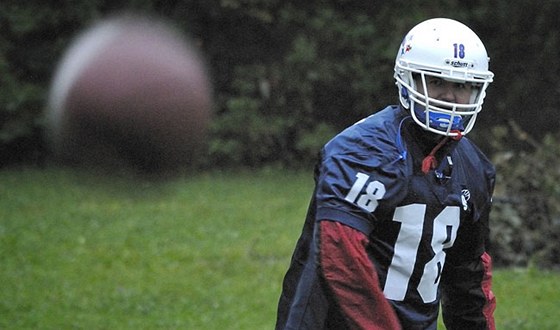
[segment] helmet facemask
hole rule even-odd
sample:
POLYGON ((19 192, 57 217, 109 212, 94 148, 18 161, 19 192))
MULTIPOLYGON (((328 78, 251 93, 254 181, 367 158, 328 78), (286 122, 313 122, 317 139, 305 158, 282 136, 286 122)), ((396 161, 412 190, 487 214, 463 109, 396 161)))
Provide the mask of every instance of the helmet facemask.
POLYGON ((481 111, 486 89, 489 83, 487 81, 476 79, 449 79, 449 75, 416 69, 411 69, 407 70, 403 70, 400 75, 395 74, 402 106, 411 110, 411 114, 415 122, 427 130, 440 135, 451 136, 465 135, 472 129, 476 120, 477 114, 481 111), (468 103, 458 103, 440 100, 429 96, 428 80, 432 78, 439 78, 452 83, 470 85, 470 95, 468 103))

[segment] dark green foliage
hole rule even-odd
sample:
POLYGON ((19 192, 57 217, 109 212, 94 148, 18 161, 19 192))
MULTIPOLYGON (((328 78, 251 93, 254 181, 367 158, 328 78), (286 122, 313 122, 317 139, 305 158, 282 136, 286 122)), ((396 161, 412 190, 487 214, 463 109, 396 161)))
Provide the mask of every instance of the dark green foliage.
POLYGON ((43 1, 3 1, 0 5, 0 62, 0 166, 16 162, 25 162, 36 161, 44 152, 42 137, 44 103, 51 75, 58 57, 76 30, 95 17, 97 11, 94 2, 84 2, 70 6, 59 6, 43 1))
MULTIPOLYGON (((216 104, 216 122, 208 164, 246 165, 257 166, 273 163, 296 165, 309 162, 321 145, 340 129, 378 110, 388 104, 397 102, 392 73, 394 57, 402 36, 416 23, 429 17, 448 16, 465 22, 482 36, 491 57, 491 68, 496 75, 474 137, 509 118, 522 123, 529 133, 540 139, 547 132, 558 129, 556 117, 558 83, 554 76, 559 63, 556 59, 560 29, 554 24, 560 5, 557 1, 541 3, 524 2, 513 6, 507 1, 480 1, 465 3, 458 1, 393 1, 389 2, 323 1, 236 0, 222 1, 183 0, 168 1, 144 0, 54 2, 33 0, 22 2, 7 0, 0 3, 0 143, 1 165, 7 165, 17 152, 18 159, 30 161, 35 153, 45 154, 42 138, 42 114, 51 76, 61 55, 76 34, 97 19, 126 10, 156 14, 169 19, 193 37, 205 52, 215 86, 216 104), (242 117, 246 124, 241 128, 230 127, 242 117), (253 142, 256 138, 262 142, 257 148, 253 142)), ((488 148, 486 139, 478 138, 484 150, 488 148)))
POLYGON ((516 140, 532 145, 532 151, 513 151, 497 153, 495 158, 498 174, 498 186, 495 196, 495 205, 492 215, 492 226, 491 230, 493 255, 498 265, 511 265, 524 266, 532 264, 542 267, 560 267, 560 204, 560 169, 558 162, 560 158, 560 149, 558 142, 560 135, 556 134, 549 134, 543 139, 542 143, 538 143, 514 126, 515 130, 522 135, 504 134, 506 131, 500 128, 495 128, 495 134, 497 138, 494 143, 506 146, 516 140))
POLYGON ((312 165, 321 146, 342 128, 398 100, 392 76, 394 59, 401 38, 415 24, 430 17, 445 16, 463 21, 479 34, 487 47, 495 80, 489 90, 484 109, 471 136, 496 161, 499 174, 492 233, 495 242, 493 248, 498 264, 525 264, 531 261, 546 265, 558 265, 559 205, 558 148, 555 144, 559 123, 560 91, 558 55, 560 28, 557 23, 560 1, 533 2, 440 0, 427 2, 418 0, 373 1, 217 0, 134 0, 24 1, 2 0, 0 7, 0 167, 16 163, 36 163, 49 155, 44 140, 43 112, 51 77, 63 52, 78 33, 97 19, 126 10, 155 14, 167 18, 194 38, 206 55, 215 91, 215 113, 208 156, 200 162, 206 166, 230 167, 271 165, 299 167, 312 165), (514 138, 520 127, 526 131, 525 138, 514 138))

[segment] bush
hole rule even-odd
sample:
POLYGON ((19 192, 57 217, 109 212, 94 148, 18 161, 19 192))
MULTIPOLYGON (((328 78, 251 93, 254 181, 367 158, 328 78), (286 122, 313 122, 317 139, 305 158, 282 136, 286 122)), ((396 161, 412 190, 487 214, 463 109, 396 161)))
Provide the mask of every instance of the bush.
POLYGON ((560 157, 560 147, 557 142, 560 134, 549 134, 540 142, 536 142, 512 124, 513 132, 517 131, 517 138, 512 139, 511 131, 498 128, 494 130, 497 137, 496 144, 507 145, 505 139, 526 144, 530 147, 530 151, 511 151, 498 153, 494 160, 497 168, 497 184, 491 221, 492 251, 496 265, 521 266, 534 265, 547 268, 555 268, 560 267, 560 247, 557 243, 560 239, 560 207, 558 203, 560 199, 560 169, 557 164, 560 157))

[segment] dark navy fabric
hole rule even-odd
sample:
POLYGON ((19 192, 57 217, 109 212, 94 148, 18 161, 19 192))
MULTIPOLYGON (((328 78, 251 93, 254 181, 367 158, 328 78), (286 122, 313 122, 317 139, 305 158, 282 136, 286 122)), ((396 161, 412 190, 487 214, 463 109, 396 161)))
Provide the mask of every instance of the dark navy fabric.
POLYGON ((328 304, 328 294, 324 289, 317 265, 314 239, 315 223, 324 220, 338 221, 368 235, 370 242, 368 253, 376 268, 385 295, 394 308, 404 329, 436 329, 441 295, 464 297, 464 301, 456 302, 448 307, 444 305, 444 314, 457 315, 465 314, 474 328, 485 328, 482 312, 485 302, 480 286, 483 274, 480 258, 484 252, 488 231, 488 219, 495 176, 494 168, 488 160, 470 140, 464 137, 458 141, 451 141, 436 154, 440 166, 426 174, 421 172, 421 161, 431 150, 425 148, 427 136, 412 120, 406 111, 396 106, 390 106, 346 129, 326 144, 322 151, 315 173, 316 186, 302 232, 285 278, 278 311, 277 329, 326 329, 342 316, 328 304), (445 311, 460 305, 465 311, 445 311))

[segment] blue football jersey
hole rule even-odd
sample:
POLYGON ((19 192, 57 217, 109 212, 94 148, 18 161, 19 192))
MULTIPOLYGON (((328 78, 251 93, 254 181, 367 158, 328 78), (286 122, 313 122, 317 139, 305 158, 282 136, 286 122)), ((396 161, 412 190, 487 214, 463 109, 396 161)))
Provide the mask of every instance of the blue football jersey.
MULTIPOLYGON (((420 170, 422 159, 430 152, 421 141, 426 134, 414 123, 406 111, 396 106, 391 106, 349 127, 326 144, 316 170, 316 186, 302 236, 296 249, 290 270, 286 276, 282 304, 293 304, 293 300, 309 293, 296 288, 305 286, 298 282, 316 280, 314 276, 302 276, 306 264, 314 261, 312 256, 315 248, 312 243, 313 227, 317 221, 328 220, 341 222, 368 235, 370 242, 368 253, 376 268, 384 295, 394 308, 404 329, 435 329, 442 295, 446 297, 445 290, 452 291, 457 289, 456 281, 465 281, 466 291, 479 290, 481 273, 478 260, 486 248, 485 244, 488 233, 488 219, 495 176, 494 167, 476 146, 467 138, 449 142, 436 155, 440 166, 426 174, 420 170), (455 266, 472 271, 472 277, 453 271, 455 266)), ((484 294, 474 294, 466 304, 475 304, 475 309, 484 305, 484 294)), ((280 307, 280 312, 290 314, 290 307, 280 307)), ((456 301, 449 309, 462 304, 456 301)))

